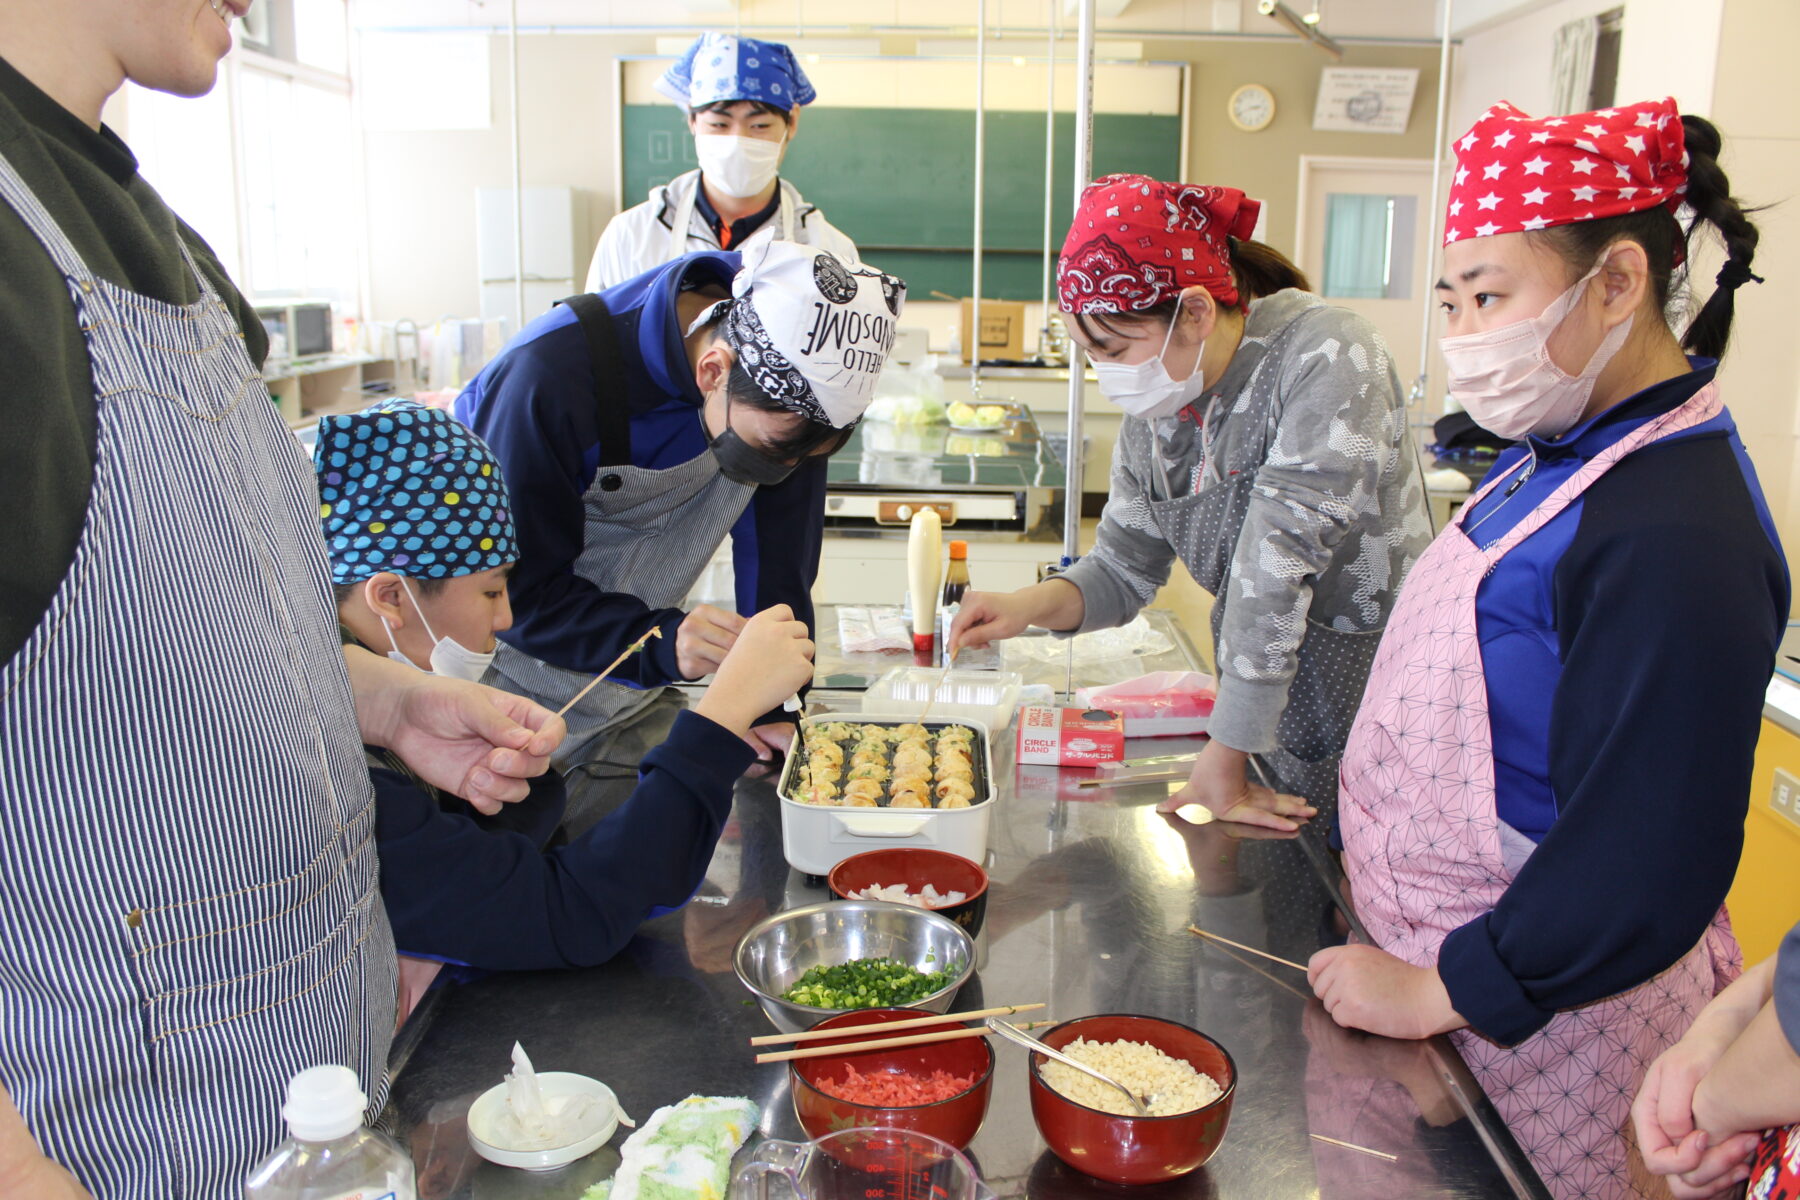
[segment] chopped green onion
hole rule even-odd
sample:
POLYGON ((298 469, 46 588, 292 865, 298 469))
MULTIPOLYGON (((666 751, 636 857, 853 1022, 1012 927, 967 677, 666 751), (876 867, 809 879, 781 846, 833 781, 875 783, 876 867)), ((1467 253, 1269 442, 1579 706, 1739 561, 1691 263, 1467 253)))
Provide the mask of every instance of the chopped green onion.
POLYGON ((816 966, 808 970, 781 998, 790 1002, 821 1008, 841 1010, 901 1006, 917 1001, 948 986, 960 968, 960 964, 932 973, 921 972, 904 963, 885 958, 865 958, 830 967, 816 966))

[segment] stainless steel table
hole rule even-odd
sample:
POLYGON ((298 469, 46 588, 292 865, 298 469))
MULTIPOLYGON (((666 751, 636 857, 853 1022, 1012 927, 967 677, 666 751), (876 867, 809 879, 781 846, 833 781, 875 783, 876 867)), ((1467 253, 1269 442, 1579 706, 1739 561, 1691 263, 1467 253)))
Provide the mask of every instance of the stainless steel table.
MULTIPOLYGON (((1237 1060, 1240 1081, 1229 1133, 1212 1163, 1191 1177, 1145 1190, 1100 1184, 1066 1167, 1045 1148, 1030 1117, 1023 1052, 1003 1044, 988 1120, 969 1151, 987 1180, 1002 1197, 1380 1197, 1544 1196, 1543 1188, 1447 1043, 1401 1043, 1341 1031, 1325 1015, 1296 971, 1218 949, 1184 931, 1189 922, 1298 962, 1341 936, 1320 829, 1293 840, 1240 840, 1218 824, 1191 826, 1153 811, 1166 785, 1083 792, 1073 785, 1084 773, 1014 765, 1001 738, 995 760, 1001 793, 990 845, 991 898, 974 978, 959 995, 957 1008, 1044 1000, 1058 1019, 1103 1012, 1148 1013, 1182 1021, 1217 1036, 1237 1060), (1314 1139, 1315 1133, 1395 1156, 1394 1162, 1314 1139)), ((414 1149, 422 1197, 572 1197, 616 1169, 618 1143, 560 1171, 535 1176, 482 1163, 468 1148, 462 1119, 471 1100, 508 1070, 510 1044, 521 1040, 540 1069, 581 1071, 609 1083, 635 1119, 691 1093, 749 1095, 763 1107, 762 1136, 798 1139, 785 1066, 754 1066, 745 1040, 770 1028, 734 978, 730 955, 743 929, 772 911, 829 898, 823 886, 789 870, 782 856, 779 804, 767 779, 744 779, 702 893, 682 911, 650 922, 617 960, 589 971, 495 975, 436 993, 427 1028, 407 1044, 390 1099, 388 1122, 414 1149)), ((1199 741, 1132 742, 1130 755, 1192 752, 1199 741)), ((1176 647, 1131 671, 1195 662, 1184 637, 1176 647)), ((844 684, 854 664, 824 648, 821 672, 844 684)), ((854 691, 814 692, 820 708, 856 707, 854 691)))

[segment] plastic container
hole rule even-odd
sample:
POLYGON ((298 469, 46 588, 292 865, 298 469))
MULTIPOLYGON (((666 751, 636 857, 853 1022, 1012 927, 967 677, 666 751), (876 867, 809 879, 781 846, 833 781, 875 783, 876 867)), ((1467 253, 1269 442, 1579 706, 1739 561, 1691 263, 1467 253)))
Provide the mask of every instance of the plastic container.
POLYGON ((891 668, 863 695, 862 712, 890 714, 912 712, 914 721, 930 699, 930 718, 977 720, 991 729, 1004 729, 1011 721, 1016 710, 1023 681, 1021 674, 1008 672, 949 670, 913 666, 891 668))
POLYGON ((305 1069, 291 1079, 283 1112, 290 1135, 246 1180, 244 1200, 333 1200, 348 1195, 374 1200, 416 1200, 414 1165, 410 1156, 388 1137, 361 1125, 367 1101, 353 1070, 334 1064, 305 1069))

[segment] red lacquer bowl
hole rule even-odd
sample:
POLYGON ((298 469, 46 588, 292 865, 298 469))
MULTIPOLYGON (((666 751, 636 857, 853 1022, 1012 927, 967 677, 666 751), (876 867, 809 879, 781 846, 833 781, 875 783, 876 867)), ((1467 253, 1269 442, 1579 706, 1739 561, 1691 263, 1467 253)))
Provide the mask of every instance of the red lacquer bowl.
MULTIPOLYGON (((789 1065, 796 1116, 808 1136, 814 1139, 848 1128, 886 1128, 910 1130, 933 1136, 959 1149, 966 1147, 982 1125, 991 1095, 995 1056, 986 1038, 968 1038, 945 1042, 884 1050, 855 1052, 791 1061, 789 1065), (883 1072, 929 1076, 935 1070, 976 1080, 970 1088, 946 1100, 910 1107, 880 1107, 849 1102, 820 1090, 821 1081, 844 1078, 846 1063, 865 1075, 883 1072)), ((920 1011, 888 1008, 860 1010, 832 1016, 811 1027, 820 1030, 872 1026, 921 1017, 920 1011)), ((855 1038, 825 1039, 801 1044, 812 1048, 871 1039, 871 1034, 855 1038)), ((940 1029, 928 1028, 892 1034, 945 1032, 957 1026, 947 1024, 940 1029)))
POLYGON ((901 884, 915 894, 929 884, 942 894, 959 891, 966 895, 959 904, 929 909, 961 926, 972 937, 978 935, 984 922, 989 878, 982 866, 968 858, 944 851, 924 848, 897 848, 869 851, 850 856, 837 864, 827 876, 830 889, 837 899, 851 899, 851 893, 873 886, 901 884))
POLYGON ((1218 1082, 1224 1093, 1208 1106, 1186 1113, 1160 1117, 1121 1116, 1096 1110, 1062 1096, 1040 1077, 1041 1054, 1030 1054, 1029 1072, 1031 1107, 1040 1132, 1056 1156, 1078 1171, 1108 1181, 1133 1185, 1167 1181, 1199 1169, 1213 1156, 1225 1134, 1235 1094, 1235 1065, 1229 1053, 1213 1039, 1185 1025, 1153 1017, 1107 1013, 1066 1022, 1039 1034, 1041 1041, 1056 1050, 1081 1037, 1091 1042, 1135 1041, 1152 1045, 1174 1058, 1181 1059, 1218 1082))

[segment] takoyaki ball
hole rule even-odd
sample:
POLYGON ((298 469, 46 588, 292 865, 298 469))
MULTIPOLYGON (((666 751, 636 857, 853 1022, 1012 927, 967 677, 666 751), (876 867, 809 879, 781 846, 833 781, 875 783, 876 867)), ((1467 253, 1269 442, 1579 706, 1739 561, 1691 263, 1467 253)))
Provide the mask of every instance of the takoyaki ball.
POLYGON ((923 751, 914 751, 902 750, 895 754, 893 760, 893 770, 897 773, 927 772, 933 763, 930 755, 923 751))
POLYGON ((893 808, 927 808, 931 807, 930 803, 917 792, 908 791, 892 798, 888 807, 893 808))
POLYGON ((965 781, 952 779, 941 780, 934 786, 934 792, 940 802, 953 797, 960 798, 966 802, 971 801, 974 795, 974 790, 971 784, 965 781))
POLYGON ((868 779, 853 779, 844 787, 844 795, 846 799, 865 797, 878 802, 882 792, 882 788, 879 781, 868 779))

